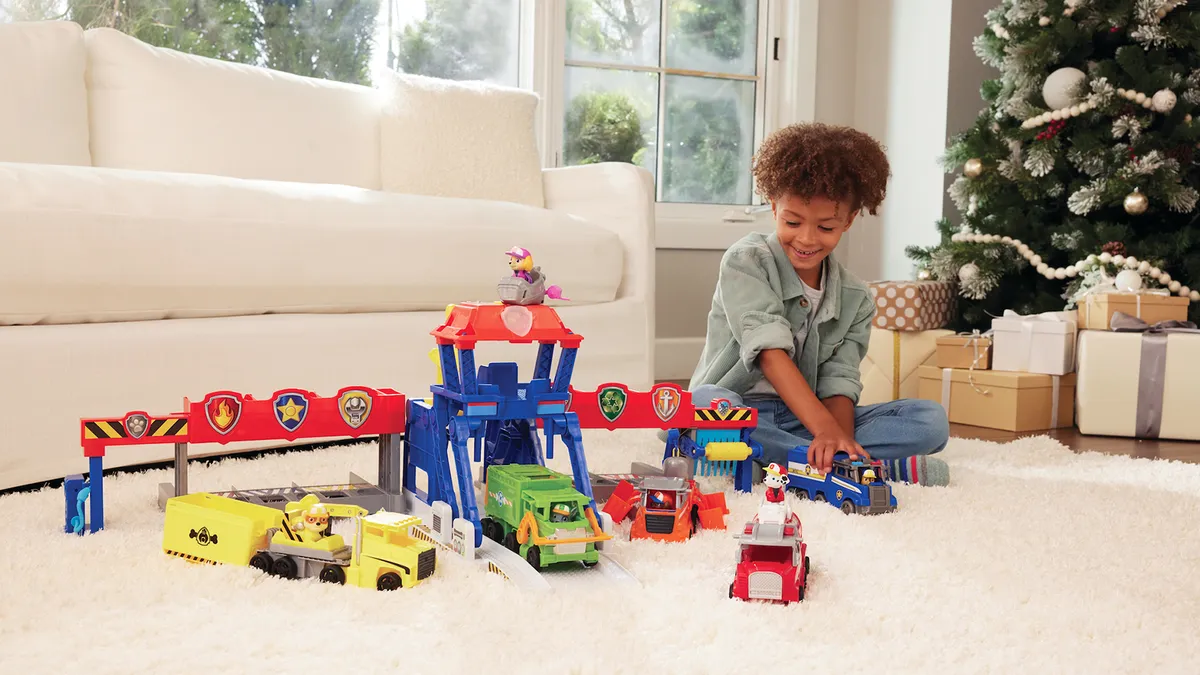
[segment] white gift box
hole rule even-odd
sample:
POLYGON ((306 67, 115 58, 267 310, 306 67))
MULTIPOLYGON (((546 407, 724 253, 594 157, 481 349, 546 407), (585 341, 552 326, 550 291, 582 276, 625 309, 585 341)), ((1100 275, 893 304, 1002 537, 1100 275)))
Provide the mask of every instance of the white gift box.
POLYGON ((992 370, 1015 371, 1056 375, 1064 375, 1075 371, 1075 345, 1077 333, 1077 315, 1075 311, 1050 312, 1026 316, 1019 315, 1010 310, 1006 310, 1004 316, 992 320, 993 341, 992 370))

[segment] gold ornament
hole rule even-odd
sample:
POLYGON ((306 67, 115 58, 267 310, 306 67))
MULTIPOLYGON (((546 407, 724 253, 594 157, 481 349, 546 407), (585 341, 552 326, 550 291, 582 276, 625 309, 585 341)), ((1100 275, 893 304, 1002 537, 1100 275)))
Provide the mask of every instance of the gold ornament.
POLYGON ((963 172, 967 177, 974 178, 978 177, 983 172, 983 162, 978 158, 973 158, 966 161, 963 168, 963 172))
POLYGON ((929 280, 931 277, 931 273, 926 269, 920 269, 917 274, 917 278, 920 280, 929 280))
POLYGON ((1135 189, 1136 190, 1125 197, 1124 204, 1125 211, 1132 215, 1141 215, 1146 211, 1149 205, 1148 198, 1139 191, 1135 189))

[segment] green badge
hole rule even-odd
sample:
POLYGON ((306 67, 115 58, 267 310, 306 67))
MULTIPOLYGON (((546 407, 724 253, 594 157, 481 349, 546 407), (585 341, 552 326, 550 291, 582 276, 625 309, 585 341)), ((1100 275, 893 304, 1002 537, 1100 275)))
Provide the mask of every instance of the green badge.
POLYGON ((599 402, 601 413, 609 422, 615 421, 623 412, 625 408, 627 400, 627 395, 622 389, 615 387, 604 387, 599 394, 599 402))

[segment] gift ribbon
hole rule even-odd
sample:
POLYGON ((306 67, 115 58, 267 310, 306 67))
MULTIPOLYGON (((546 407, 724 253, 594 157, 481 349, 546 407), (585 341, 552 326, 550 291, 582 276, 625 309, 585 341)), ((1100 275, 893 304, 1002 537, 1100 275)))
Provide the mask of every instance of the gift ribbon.
POLYGON ((893 400, 898 400, 900 397, 900 358, 901 336, 899 331, 892 331, 894 336, 893 340, 894 344, 893 355, 893 400))
MULTIPOLYGON (((1035 322, 1046 322, 1075 323, 1067 317, 1067 312, 1046 312, 1034 315, 1021 315, 1010 309, 1006 309, 1003 314, 1003 318, 1013 318, 1021 320, 1021 334, 1026 348, 1021 370, 1027 371, 1033 354, 1033 335, 1035 322)), ((1072 362, 1067 369, 1068 373, 1075 370, 1074 355, 1072 351, 1072 362)))
MULTIPOLYGON (((1057 375, 1051 375, 1052 381, 1052 402, 1050 414, 1051 418, 1049 428, 1058 428, 1058 412, 1060 399, 1061 377, 1057 375)), ((953 369, 949 368, 942 368, 942 382, 941 403, 949 419, 950 413, 950 398, 953 369)), ((976 391, 985 395, 989 395, 976 387, 976 391)))
POLYGON ((973 329, 970 333, 962 332, 956 334, 957 337, 966 337, 963 347, 965 348, 969 346, 973 348, 973 359, 971 364, 968 369, 968 382, 976 392, 982 395, 989 395, 988 390, 980 389, 977 385, 974 378, 974 371, 979 365, 987 349, 981 352, 979 343, 985 338, 990 338, 993 334, 992 329, 982 333, 977 329, 973 329))
POLYGON ((1162 420, 1168 333, 1200 333, 1195 322, 1171 320, 1150 325, 1139 318, 1118 311, 1113 314, 1110 326, 1114 332, 1142 332, 1140 359, 1135 435, 1139 438, 1158 438, 1162 420))

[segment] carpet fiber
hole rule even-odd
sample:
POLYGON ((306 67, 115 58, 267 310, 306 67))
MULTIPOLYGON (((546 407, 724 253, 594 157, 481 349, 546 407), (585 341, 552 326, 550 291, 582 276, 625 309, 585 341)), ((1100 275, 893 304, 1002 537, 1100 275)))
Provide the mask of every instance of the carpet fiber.
MULTIPOLYGON (((7 519, 0 556, 0 657, 5 672, 303 673, 560 673, 907 672, 1192 672, 1200 638, 1200 536, 1200 466, 1071 452, 1047 438, 1034 438, 1003 445, 955 439, 942 455, 952 466, 951 488, 896 487, 900 510, 885 516, 847 516, 827 505, 796 501, 813 565, 807 600, 786 608, 728 600, 736 547, 731 531, 702 533, 686 544, 617 541, 608 551, 642 581, 641 588, 605 583, 544 593, 520 592, 501 578, 443 554, 435 577, 417 588, 388 593, 270 578, 247 568, 193 566, 160 551, 162 513, 155 507, 156 484, 170 479, 166 470, 107 479, 107 530, 84 538, 63 534, 61 490, 0 496, 0 510, 7 519)), ((192 467, 193 490, 263 487, 341 481, 350 470, 374 479, 375 447, 362 445, 192 467)), ((631 459, 653 460, 660 446, 651 432, 597 432, 584 438, 593 471, 625 471, 631 459)), ((751 516, 763 494, 758 486, 753 497, 729 492, 731 530, 751 516)), ((714 479, 704 489, 730 486, 714 479)))

